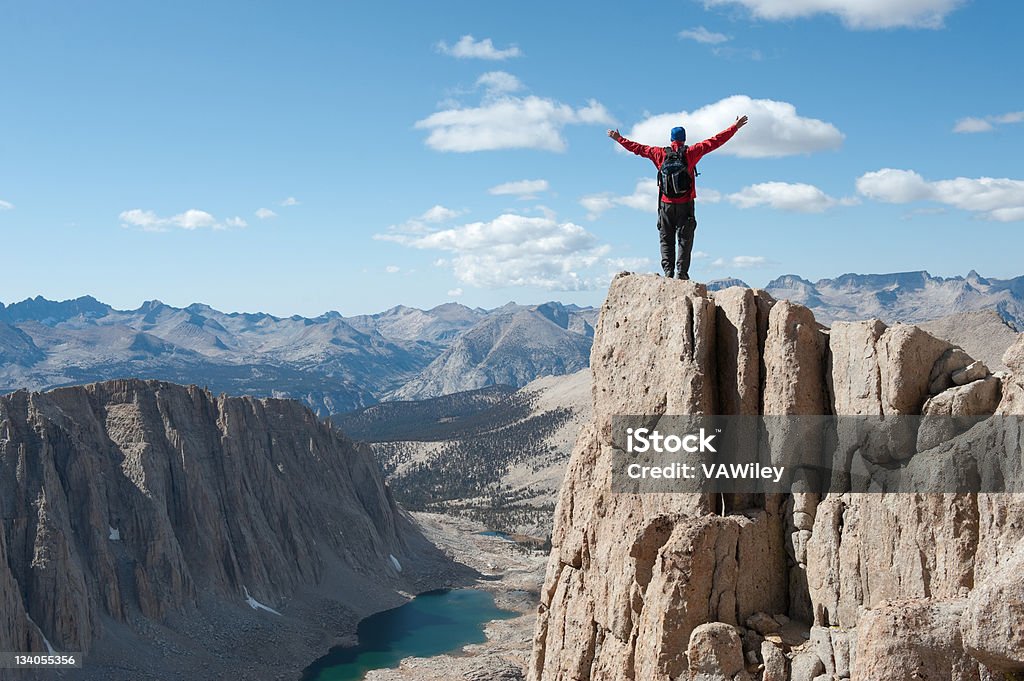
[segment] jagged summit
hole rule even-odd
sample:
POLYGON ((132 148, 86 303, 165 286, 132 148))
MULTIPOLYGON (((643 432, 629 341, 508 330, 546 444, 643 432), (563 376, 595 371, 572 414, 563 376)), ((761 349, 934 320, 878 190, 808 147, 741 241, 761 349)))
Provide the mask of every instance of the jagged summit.
MULTIPOLYGON (((555 517, 552 551, 542 596, 529 679, 538 681, 598 678, 608 681, 774 681, 830 679, 968 681, 1024 671, 1024 640, 1016 624, 1024 619, 1018 572, 1024 565, 1024 509, 1013 495, 811 494, 740 495, 612 493, 611 417, 624 414, 863 414, 1024 414, 1024 335, 1003 357, 1011 373, 992 375, 960 349, 911 325, 870 321, 837 322, 825 330, 805 306, 742 287, 711 292, 703 285, 651 276, 621 275, 613 281, 596 326, 592 356, 594 422, 583 428, 568 466, 555 517)), ((1016 452, 1024 445, 1024 433, 1016 432, 1016 452)))

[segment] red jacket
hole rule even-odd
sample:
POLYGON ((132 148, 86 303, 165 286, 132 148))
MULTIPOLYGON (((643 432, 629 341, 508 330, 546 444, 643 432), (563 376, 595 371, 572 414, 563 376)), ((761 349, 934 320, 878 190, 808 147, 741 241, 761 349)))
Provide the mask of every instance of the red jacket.
MULTIPOLYGON (((720 147, 734 135, 738 128, 735 124, 710 138, 688 147, 687 152, 687 163, 691 177, 694 178, 695 168, 702 157, 720 147)), ((637 155, 650 159, 659 170, 666 157, 665 147, 648 146, 620 137, 618 141, 625 149, 637 155)), ((694 181, 690 192, 685 196, 674 199, 661 194, 660 200, 667 203, 684 203, 695 200, 696 194, 696 186, 694 181)), ((674 150, 680 146, 679 142, 672 141, 671 145, 674 150)))

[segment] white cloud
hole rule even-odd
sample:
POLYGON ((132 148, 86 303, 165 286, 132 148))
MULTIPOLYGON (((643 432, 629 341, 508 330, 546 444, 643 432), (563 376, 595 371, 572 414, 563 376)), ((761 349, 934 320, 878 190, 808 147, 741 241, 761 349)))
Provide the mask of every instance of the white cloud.
POLYGON ((14 205, 9 202, 4 200, 0 200, 0 211, 8 211, 14 209, 14 205))
POLYGON ((524 180, 507 182, 490 188, 488 192, 493 195, 513 195, 517 196, 521 199, 527 199, 534 198, 536 194, 548 191, 549 187, 548 181, 543 179, 536 180, 524 180))
POLYGON ((300 205, 300 201, 293 196, 289 196, 284 200, 280 202, 280 205, 286 207, 300 205))
POLYGON ((691 40, 704 44, 719 44, 729 41, 730 37, 724 34, 710 31, 703 26, 699 26, 693 29, 687 29, 680 32, 678 37, 691 40))
POLYGON ((488 222, 477 222, 421 234, 376 234, 375 239, 393 242, 415 249, 441 251, 447 256, 434 262, 440 267, 449 267, 460 283, 485 288, 497 288, 509 286, 529 286, 555 290, 581 290, 593 287, 595 280, 588 270, 605 263, 608 247, 598 243, 597 238, 578 225, 545 217, 534 217, 512 214, 503 214, 488 222))
POLYGON ((562 151, 568 146, 561 132, 565 126, 579 124, 610 124, 613 120, 603 105, 593 99, 585 107, 577 108, 541 97, 488 96, 480 107, 454 108, 437 112, 415 123, 416 128, 430 131, 425 144, 436 150, 462 152, 519 148, 529 148, 562 151))
POLYGON ((696 199, 696 203, 717 203, 721 201, 723 197, 722 193, 713 189, 704 188, 702 189, 698 189, 696 199))
POLYGON ((261 220, 264 220, 276 217, 278 215, 272 210, 267 208, 261 207, 255 211, 256 217, 261 220))
POLYGON ((670 131, 673 127, 681 125, 687 129, 687 137, 690 144, 711 136, 730 126, 739 115, 749 115, 749 123, 715 153, 748 158, 775 157, 809 153, 839 148, 845 136, 831 123, 798 115, 794 105, 786 102, 763 99, 753 99, 744 95, 734 95, 691 112, 668 113, 651 116, 637 124, 626 136, 636 141, 650 145, 667 145, 670 131))
POLYGON ((973 117, 968 117, 958 120, 953 128, 953 132, 960 133, 971 133, 988 132, 994 130, 996 125, 1003 125, 1024 122, 1024 111, 1019 111, 996 115, 987 116, 983 118, 973 117))
POLYGON ((120 213, 119 217, 124 228, 131 228, 154 232, 168 231, 176 228, 191 231, 202 229, 222 230, 229 228, 242 228, 248 225, 241 217, 231 217, 222 222, 218 221, 211 213, 196 209, 190 209, 176 215, 165 218, 159 217, 153 210, 131 209, 120 213))
POLYGON ((436 226, 450 221, 466 213, 466 211, 453 209, 437 204, 423 212, 423 213, 400 224, 390 226, 387 231, 391 234, 412 235, 421 235, 431 232, 436 226))
POLYGON ((401 269, 399 266, 393 265, 389 265, 385 267, 385 271, 390 274, 398 273, 401 269))
POLYGON ((464 293, 464 290, 461 288, 455 288, 447 291, 447 295, 450 297, 455 298, 461 297, 464 293))
POLYGON ((588 212, 587 218, 591 220, 597 219, 603 212, 619 206, 623 206, 646 212, 655 213, 657 209, 659 195, 656 180, 647 178, 637 181, 633 193, 626 195, 614 195, 610 193, 605 193, 583 196, 579 202, 588 212))
POLYGON ((478 87, 482 87, 490 93, 503 93, 519 91, 523 88, 522 82, 515 76, 503 71, 493 71, 482 74, 475 83, 478 87))
POLYGON ((767 182, 748 186, 727 197, 730 202, 742 209, 765 206, 784 211, 806 213, 819 213, 838 205, 850 205, 857 202, 855 198, 836 199, 813 185, 802 183, 767 182))
POLYGON ((438 42, 436 47, 439 52, 458 58, 472 58, 488 60, 501 60, 521 56, 521 51, 515 44, 504 49, 497 49, 489 37, 478 41, 474 39, 472 35, 463 35, 452 47, 443 41, 438 42))
POLYGON ((957 121, 952 132, 961 133, 974 133, 991 131, 995 128, 990 122, 984 119, 972 117, 967 117, 957 121))
POLYGON ((1024 110, 995 116, 994 119, 997 123, 1004 124, 1017 123, 1024 122, 1024 110))
POLYGON ((432 207, 416 218, 417 220, 429 223, 442 223, 453 219, 463 214, 465 212, 445 207, 439 204, 432 207))
POLYGON ((839 17, 847 27, 857 29, 874 29, 903 27, 936 29, 942 27, 945 16, 962 4, 964 0, 705 0, 705 7, 728 5, 743 5, 757 18, 772 20, 785 20, 823 14, 830 14, 839 17))
POLYGON ((871 199, 883 202, 900 204, 926 200, 981 214, 984 219, 1005 222, 1024 220, 1024 180, 985 177, 977 178, 960 177, 946 180, 928 181, 915 171, 885 168, 861 176, 856 182, 858 192, 871 199))
POLYGON ((772 263, 764 256, 757 256, 739 255, 731 258, 717 258, 711 264, 712 267, 719 268, 748 269, 762 267, 772 263))
MULTIPOLYGON (((632 193, 625 195, 615 195, 608 192, 584 196, 578 201, 588 212, 588 219, 593 220, 598 218, 602 213, 615 207, 622 206, 649 213, 657 213, 659 194, 656 180, 649 178, 638 180, 632 193)), ((718 203, 722 198, 722 194, 714 189, 704 188, 697 188, 697 203, 718 203)))

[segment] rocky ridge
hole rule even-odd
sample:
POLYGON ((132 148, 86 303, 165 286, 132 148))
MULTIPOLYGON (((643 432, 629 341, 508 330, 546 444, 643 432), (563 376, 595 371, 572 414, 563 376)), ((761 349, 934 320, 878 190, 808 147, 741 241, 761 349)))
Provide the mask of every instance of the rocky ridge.
POLYGON ((551 302, 536 306, 506 305, 490 311, 449 302, 427 310, 399 306, 378 314, 347 317, 332 311, 314 318, 277 316, 261 313, 225 313, 200 303, 181 308, 150 300, 135 310, 117 310, 88 296, 56 303, 39 297, 0 307, 0 393, 22 388, 35 390, 128 377, 149 378, 204 385, 215 391, 238 395, 285 397, 300 400, 322 416, 345 412, 379 402, 387 394, 420 398, 497 384, 519 387, 539 376, 570 372, 586 366, 596 310, 551 302))
POLYGON ((241 678, 275 678, 283 671, 293 674, 353 630, 360 616, 404 601, 402 593, 439 587, 460 574, 393 501, 373 458, 297 403, 289 400, 217 397, 202 389, 152 381, 120 380, 41 393, 17 392, 0 398, 0 650, 44 652, 48 649, 85 652, 85 669, 67 678, 142 679, 186 679, 230 669, 241 678))
MULTIPOLYGON (((775 300, 764 291, 733 287, 710 294, 702 284, 622 274, 612 284, 597 325, 592 354, 594 421, 583 429, 570 461, 556 512, 552 551, 542 594, 529 677, 535 681, 692 681, 971 680, 1017 679, 1024 675, 1024 590, 1018 576, 1024 561, 1024 502, 1013 494, 790 494, 786 495, 618 494, 610 492, 611 418, 617 414, 889 414, 956 413, 1024 415, 1024 335, 1002 358, 1009 372, 993 374, 963 351, 911 325, 876 322, 837 322, 826 330, 802 304, 775 300)), ((954 457, 973 446, 968 434, 944 442, 954 457)), ((1017 432, 1009 450, 1019 452, 1024 434, 1017 432)), ((1006 461, 1011 470, 1023 461, 1006 461)))

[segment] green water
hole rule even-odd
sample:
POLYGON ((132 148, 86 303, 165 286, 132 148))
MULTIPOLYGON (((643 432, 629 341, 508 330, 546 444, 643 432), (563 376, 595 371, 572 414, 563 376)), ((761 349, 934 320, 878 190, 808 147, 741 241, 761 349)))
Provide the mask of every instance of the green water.
POLYGON ((516 613, 498 609, 490 592, 471 589, 430 591, 397 608, 372 615, 358 624, 358 646, 334 648, 304 671, 301 681, 360 681, 369 670, 398 666, 401 659, 412 656, 429 657, 456 651, 468 644, 485 642, 483 626, 488 621, 515 617, 516 613))

